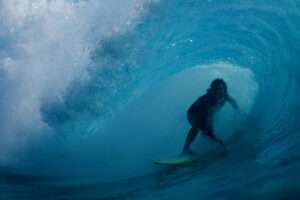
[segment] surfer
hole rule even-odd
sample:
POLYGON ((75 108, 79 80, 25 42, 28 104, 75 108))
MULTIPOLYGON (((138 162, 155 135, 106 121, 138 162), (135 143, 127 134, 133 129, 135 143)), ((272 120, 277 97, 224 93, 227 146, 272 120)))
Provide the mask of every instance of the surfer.
POLYGON ((192 126, 187 136, 183 149, 183 153, 191 153, 190 146, 192 142, 193 142, 197 135, 199 131, 200 131, 209 138, 223 146, 226 151, 225 143, 221 139, 217 138, 214 132, 213 127, 213 117, 215 113, 223 107, 226 102, 230 103, 234 109, 239 112, 239 108, 235 100, 231 97, 229 95, 227 91, 227 85, 223 79, 214 79, 211 84, 205 95, 199 97, 190 107, 187 112, 187 117, 190 124, 192 126))

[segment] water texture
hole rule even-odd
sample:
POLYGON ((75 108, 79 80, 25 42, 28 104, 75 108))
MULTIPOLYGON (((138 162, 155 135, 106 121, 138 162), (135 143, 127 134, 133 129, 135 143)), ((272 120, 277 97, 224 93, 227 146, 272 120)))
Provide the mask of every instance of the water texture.
POLYGON ((300 75, 300 3, 295 0, 243 0, 113 0, 107 1, 85 0, 18 0, 0 1, 0 128, 0 199, 299 199, 299 147, 300 75), (195 99, 204 93, 213 78, 222 78, 227 82, 230 95, 236 99, 244 116, 238 116, 228 104, 215 117, 216 134, 227 142, 229 151, 228 156, 220 153, 218 146, 199 135, 192 148, 203 156, 203 160, 193 165, 173 168, 152 165, 152 160, 174 156, 180 153, 189 125, 186 119, 186 110, 195 99))

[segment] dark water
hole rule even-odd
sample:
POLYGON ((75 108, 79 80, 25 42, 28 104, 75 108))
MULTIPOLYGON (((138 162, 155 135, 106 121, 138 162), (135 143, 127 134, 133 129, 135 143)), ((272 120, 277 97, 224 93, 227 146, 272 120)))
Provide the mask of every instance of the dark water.
POLYGON ((0 82, 3 93, 1 100, 1 156, 0 199, 299 199, 299 155, 299 105, 300 2, 291 0, 263 1, 214 0, 206 1, 187 0, 135 1, 116 1, 101 3, 94 1, 65 1, 40 4, 40 10, 48 14, 41 15, 33 6, 19 4, 19 10, 10 10, 10 3, 0 2, 4 14, 12 16, 9 21, 1 13, 0 36, 0 82), (223 77, 228 84, 229 92, 237 101, 244 115, 240 118, 227 104, 216 117, 216 133, 228 143, 229 155, 222 154, 216 145, 199 136, 192 148, 203 155, 203 160, 193 165, 173 168, 152 165, 153 160, 177 155, 180 151, 189 126, 185 114, 187 108, 198 96, 204 93, 212 78, 223 77), (40 42, 34 31, 40 31, 40 42))

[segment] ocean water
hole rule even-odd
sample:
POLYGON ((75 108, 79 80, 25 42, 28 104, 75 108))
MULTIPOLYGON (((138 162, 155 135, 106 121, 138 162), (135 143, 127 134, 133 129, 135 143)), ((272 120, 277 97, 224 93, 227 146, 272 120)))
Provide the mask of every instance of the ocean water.
POLYGON ((295 0, 202 0, 112 0, 108 1, 86 0, 0 0, 0 189, 0 199, 10 200, 37 199, 189 199, 299 199, 300 140, 299 136, 300 86, 300 3, 295 0), (228 104, 215 117, 216 134, 227 142, 229 152, 226 156, 220 154, 218 146, 200 135, 193 144, 192 149, 203 156, 203 160, 196 164, 182 167, 165 167, 153 165, 153 160, 179 155, 189 127, 186 117, 186 110, 196 98, 204 93, 214 78, 222 78, 227 82, 230 95, 234 97, 240 106, 243 116, 238 116, 228 104))

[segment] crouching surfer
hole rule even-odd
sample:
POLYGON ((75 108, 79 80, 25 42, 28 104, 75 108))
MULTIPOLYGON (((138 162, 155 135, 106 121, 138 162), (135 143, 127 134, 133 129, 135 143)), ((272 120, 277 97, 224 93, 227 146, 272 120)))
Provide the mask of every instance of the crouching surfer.
POLYGON ((239 108, 235 100, 228 94, 227 89, 227 85, 223 79, 214 79, 211 84, 205 95, 199 97, 190 107, 187 112, 187 117, 190 124, 192 126, 187 135, 183 149, 183 153, 191 153, 190 146, 192 142, 193 142, 200 131, 210 139, 218 143, 223 146, 226 151, 226 147, 224 142, 216 136, 214 132, 213 125, 214 114, 223 107, 226 102, 230 103, 234 109, 239 112, 239 108))

